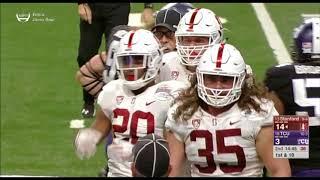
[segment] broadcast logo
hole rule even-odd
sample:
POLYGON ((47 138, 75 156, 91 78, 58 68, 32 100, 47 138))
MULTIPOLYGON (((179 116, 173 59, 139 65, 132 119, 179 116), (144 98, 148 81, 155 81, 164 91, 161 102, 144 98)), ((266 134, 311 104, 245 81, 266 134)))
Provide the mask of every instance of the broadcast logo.
POLYGON ((19 22, 25 22, 29 21, 31 14, 30 13, 24 14, 20 14, 16 13, 16 17, 19 22))

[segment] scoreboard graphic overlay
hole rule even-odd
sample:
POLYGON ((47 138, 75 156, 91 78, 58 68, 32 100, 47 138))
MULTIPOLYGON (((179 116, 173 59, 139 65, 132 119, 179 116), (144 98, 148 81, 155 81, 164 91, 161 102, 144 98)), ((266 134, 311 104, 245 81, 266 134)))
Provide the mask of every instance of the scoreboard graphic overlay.
POLYGON ((280 115, 278 116, 274 116, 273 121, 274 134, 273 157, 276 158, 301 159, 309 159, 309 116, 284 115, 280 115))

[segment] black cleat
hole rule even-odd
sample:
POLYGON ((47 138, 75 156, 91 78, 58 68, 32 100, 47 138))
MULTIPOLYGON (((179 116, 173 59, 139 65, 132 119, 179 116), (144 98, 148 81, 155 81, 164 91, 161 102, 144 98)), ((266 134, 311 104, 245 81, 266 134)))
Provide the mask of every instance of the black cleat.
POLYGON ((94 104, 92 104, 84 103, 82 111, 81 111, 83 118, 93 118, 95 115, 95 109, 94 104))

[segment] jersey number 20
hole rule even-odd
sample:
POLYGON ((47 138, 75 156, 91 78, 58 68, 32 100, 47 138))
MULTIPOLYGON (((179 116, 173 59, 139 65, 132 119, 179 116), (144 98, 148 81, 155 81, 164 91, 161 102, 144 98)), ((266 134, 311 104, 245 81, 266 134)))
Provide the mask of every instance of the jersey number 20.
POLYGON ((113 128, 114 132, 123 133, 129 128, 130 137, 131 137, 131 143, 134 144, 135 144, 138 138, 137 134, 138 124, 139 119, 142 120, 146 120, 147 124, 147 130, 146 134, 154 133, 155 122, 153 113, 148 112, 148 113, 141 111, 136 111, 132 114, 130 123, 131 122, 129 127, 128 126, 130 116, 130 112, 126 109, 122 109, 118 108, 113 111, 114 115, 114 118, 118 118, 118 116, 122 116, 123 118, 122 125, 113 125, 113 128))

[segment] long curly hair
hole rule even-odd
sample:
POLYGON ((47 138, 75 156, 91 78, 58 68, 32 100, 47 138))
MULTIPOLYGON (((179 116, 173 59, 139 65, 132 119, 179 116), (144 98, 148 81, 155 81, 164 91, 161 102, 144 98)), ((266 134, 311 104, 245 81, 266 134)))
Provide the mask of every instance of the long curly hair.
MULTIPOLYGON (((173 116, 174 119, 177 120, 180 118, 185 121, 191 118, 191 116, 195 113, 199 106, 206 103, 198 96, 197 89, 197 78, 195 73, 190 79, 190 87, 180 92, 178 97, 174 100, 174 104, 178 104, 177 108, 173 116)), ((267 94, 267 90, 263 84, 259 82, 258 84, 255 80, 255 78, 252 74, 251 77, 246 77, 242 90, 242 94, 237 102, 241 110, 249 110, 252 108, 257 112, 264 111, 260 106, 258 102, 251 98, 255 96, 257 98, 261 101, 261 99, 268 99, 267 94)))

